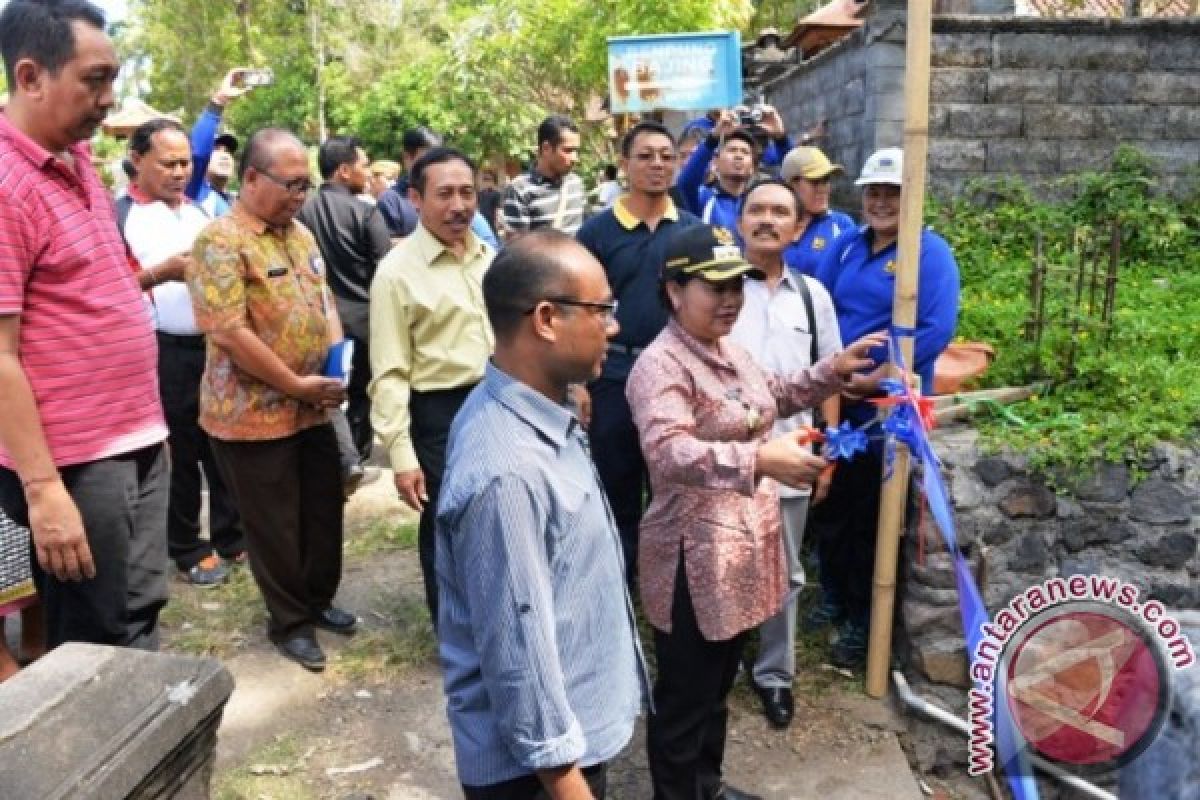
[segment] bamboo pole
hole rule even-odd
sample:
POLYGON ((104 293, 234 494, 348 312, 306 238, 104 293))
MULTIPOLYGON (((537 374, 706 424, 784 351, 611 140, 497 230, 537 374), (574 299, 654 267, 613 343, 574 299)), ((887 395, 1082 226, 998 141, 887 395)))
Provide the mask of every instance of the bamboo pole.
MULTIPOLYGON (((928 140, 931 34, 931 0, 909 0, 906 25, 904 150, 898 256, 893 311, 893 325, 905 334, 898 337, 905 363, 912 367, 914 343, 911 333, 916 323, 919 244, 922 225, 928 140)), ((885 477, 881 494, 866 675, 866 692, 873 697, 880 698, 887 693, 900 537, 903 528, 911 456, 903 445, 897 445, 893 468, 885 477)))

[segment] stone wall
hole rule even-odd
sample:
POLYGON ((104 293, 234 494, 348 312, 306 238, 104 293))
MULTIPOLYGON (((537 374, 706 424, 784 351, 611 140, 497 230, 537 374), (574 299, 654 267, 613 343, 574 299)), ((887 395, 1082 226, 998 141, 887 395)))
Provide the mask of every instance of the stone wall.
MULTIPOLYGON (((1200 608, 1200 444, 1184 448, 1162 443, 1139 463, 1100 464, 1087 475, 1061 473, 1050 477, 1033 472, 1023 456, 1011 453, 981 454, 976 433, 964 427, 937 431, 935 443, 951 493, 960 545, 968 556, 991 616, 1020 592, 1053 577, 1098 574, 1120 579, 1139 588, 1142 602, 1157 598, 1173 613, 1200 608)), ((905 539, 897 646, 915 689, 941 706, 966 717, 967 663, 951 560, 927 518, 923 525, 924 553, 918 554, 916 535, 905 539)), ((924 771, 958 773, 964 770, 967 752, 962 735, 914 720, 911 728, 917 760, 924 771)), ((1116 774, 1101 777, 1101 783, 1115 784, 1116 774)))
MULTIPOLYGON (((848 171, 856 170, 869 153, 870 142, 864 141, 862 133, 869 128, 867 77, 869 73, 867 61, 869 50, 865 45, 867 29, 857 31, 830 48, 818 54, 803 66, 804 80, 786 80, 771 91, 768 101, 779 109, 789 132, 797 133, 808 131, 824 120, 828 136, 822 147, 833 162, 845 165, 848 171)), ((878 103, 872 94, 870 114, 878 113, 878 103)), ((848 181, 839 180, 835 188, 843 190, 848 181)), ((835 192, 835 205, 840 205, 835 192)))
POLYGON ((956 191, 967 179, 981 175, 1017 175, 1036 183, 1047 178, 1107 166, 1117 145, 1126 141, 1161 161, 1168 190, 1183 190, 1187 172, 1200 162, 1200 19, 1062 20, 988 19, 940 18, 934 26, 931 90, 929 167, 931 184, 943 191, 956 191))
MULTIPOLYGON (((1060 175, 1106 166, 1117 145, 1127 141, 1161 161, 1166 189, 1182 191, 1200 157, 1200 18, 1079 20, 968 16, 936 16, 933 22, 929 162, 930 190, 940 193, 956 193, 968 179, 987 175, 1022 176, 1037 185, 1060 175)), ((903 144, 904 11, 881 2, 861 30, 766 87, 767 99, 781 109, 791 131, 803 131, 825 118, 829 134, 822 144, 851 173, 835 186, 835 205, 857 209, 851 178, 872 149, 903 144)))

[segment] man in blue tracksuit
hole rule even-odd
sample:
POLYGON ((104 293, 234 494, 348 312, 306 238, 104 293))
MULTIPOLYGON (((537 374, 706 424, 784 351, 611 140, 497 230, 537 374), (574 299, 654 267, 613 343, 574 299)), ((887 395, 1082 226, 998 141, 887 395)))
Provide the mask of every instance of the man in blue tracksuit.
POLYGON ((237 67, 227 73, 221 85, 195 123, 191 132, 191 145, 193 165, 192 174, 184 193, 212 219, 228 213, 232 205, 232 198, 226 190, 226 184, 234 170, 233 158, 238 146, 237 139, 231 134, 218 135, 225 107, 250 89, 236 86, 246 69, 237 67))
POLYGON ((790 151, 784 159, 781 169, 781 177, 792 189, 796 195, 800 212, 797 238, 784 253, 784 261, 790 269, 811 277, 815 274, 825 253, 837 238, 856 226, 850 216, 830 208, 830 195, 833 176, 844 173, 842 165, 833 164, 817 147, 801 146, 790 151))
MULTIPOLYGON (((698 146, 681 170, 676 184, 688 209, 704 222, 737 231, 738 211, 742 196, 756 175, 762 154, 758 150, 758 144, 752 132, 739 124, 738 118, 731 111, 722 111, 711 133, 698 146), (711 165, 717 181, 711 186, 704 184, 711 165)), ((769 142, 778 149, 790 147, 780 115, 773 107, 764 106, 761 128, 766 132, 769 142)))
MULTIPOLYGON (((809 530, 817 543, 821 571, 822 603, 809 615, 809 627, 841 622, 832 655, 835 665, 855 668, 865 662, 883 459, 882 442, 874 437, 869 452, 858 454, 851 460, 838 463, 826 502, 814 508, 809 530)), ((871 155, 856 183, 863 188, 863 226, 841 235, 827 251, 815 276, 827 288, 834 302, 843 339, 850 342, 866 333, 891 328, 900 212, 902 150, 888 147, 871 155)), ((932 389, 934 362, 954 336, 959 303, 959 271, 947 241, 927 228, 921 232, 918 269, 919 273, 913 372, 919 375, 925 391, 932 389)), ((875 407, 863 401, 842 403, 842 419, 857 427, 877 415, 875 407)), ((869 354, 879 362, 887 361, 888 355, 883 350, 869 354)))

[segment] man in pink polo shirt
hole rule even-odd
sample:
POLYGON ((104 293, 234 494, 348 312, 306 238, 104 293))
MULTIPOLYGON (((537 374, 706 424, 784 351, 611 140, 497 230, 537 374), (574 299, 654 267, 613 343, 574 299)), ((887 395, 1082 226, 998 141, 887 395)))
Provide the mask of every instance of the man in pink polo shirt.
POLYGON ((100 10, 83 0, 11 0, 0 14, 0 47, 11 97, 0 119, 0 505, 15 520, 32 528, 35 578, 45 606, 49 647, 73 640, 153 649, 157 644, 157 616, 166 600, 166 429, 157 391, 155 334, 152 321, 115 224, 113 209, 84 144, 114 104, 113 85, 119 65, 100 10))

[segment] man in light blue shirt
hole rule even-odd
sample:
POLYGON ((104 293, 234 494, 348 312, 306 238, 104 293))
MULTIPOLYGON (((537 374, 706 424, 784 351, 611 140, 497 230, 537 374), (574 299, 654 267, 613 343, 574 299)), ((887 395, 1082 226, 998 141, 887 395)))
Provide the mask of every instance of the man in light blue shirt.
POLYGON ((646 677, 631 604, 626 591, 620 539, 588 450, 586 432, 566 404, 568 385, 598 377, 609 338, 616 333, 615 303, 602 267, 586 249, 561 232, 539 229, 516 240, 495 259, 483 281, 484 302, 496 337, 495 354, 482 383, 469 395, 450 432, 447 466, 438 509, 436 569, 440 598, 438 627, 439 647, 459 778, 467 800, 587 799, 604 797, 606 764, 628 744, 641 704, 646 677))

